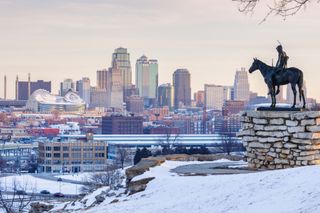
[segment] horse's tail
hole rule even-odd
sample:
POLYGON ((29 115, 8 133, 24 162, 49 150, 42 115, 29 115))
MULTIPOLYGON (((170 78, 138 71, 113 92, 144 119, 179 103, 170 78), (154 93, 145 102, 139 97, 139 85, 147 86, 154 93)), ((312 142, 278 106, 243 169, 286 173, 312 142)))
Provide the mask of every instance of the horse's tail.
POLYGON ((298 81, 299 93, 299 99, 301 103, 303 92, 304 92, 303 89, 303 82, 304 84, 303 76, 303 72, 300 72, 300 76, 298 81))

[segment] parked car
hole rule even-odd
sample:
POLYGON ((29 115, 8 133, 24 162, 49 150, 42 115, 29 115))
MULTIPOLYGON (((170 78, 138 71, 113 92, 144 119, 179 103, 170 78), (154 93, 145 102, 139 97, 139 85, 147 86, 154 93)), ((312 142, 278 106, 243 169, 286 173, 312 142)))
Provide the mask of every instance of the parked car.
POLYGON ((27 193, 23 190, 16 190, 16 194, 19 195, 27 195, 27 193))
POLYGON ((64 194, 59 192, 55 193, 52 195, 55 197, 64 197, 64 194))
POLYGON ((57 181, 62 181, 62 178, 58 178, 57 181))
POLYGON ((44 190, 40 191, 40 194, 49 194, 51 193, 47 190, 44 190))

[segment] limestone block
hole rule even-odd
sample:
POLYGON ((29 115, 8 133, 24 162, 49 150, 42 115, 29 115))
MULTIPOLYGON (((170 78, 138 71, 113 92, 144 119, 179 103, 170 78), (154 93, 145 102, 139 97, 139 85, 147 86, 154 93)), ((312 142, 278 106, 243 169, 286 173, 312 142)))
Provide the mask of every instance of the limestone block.
POLYGON ((254 124, 250 123, 244 123, 243 125, 243 129, 249 129, 253 128, 254 124))
POLYGON ((304 166, 308 165, 308 161, 306 160, 305 160, 301 162, 301 165, 305 165, 304 166))
POLYGON ((275 164, 289 164, 289 161, 286 159, 279 159, 277 158, 273 161, 275 161, 275 164))
POLYGON ((258 141, 258 137, 252 136, 243 136, 242 139, 244 142, 258 141))
POLYGON ((314 132, 320 132, 320 126, 318 125, 316 126, 307 126, 306 129, 307 131, 314 132))
POLYGON ((277 157, 277 154, 273 152, 268 152, 267 155, 275 158, 277 157))
POLYGON ((282 148, 283 147, 283 143, 281 142, 277 142, 273 144, 273 147, 278 148, 282 148))
POLYGON ((282 141, 282 138, 267 137, 259 137, 258 140, 259 142, 264 143, 273 143, 278 141, 282 141))
POLYGON ((297 160, 306 161, 314 160, 314 156, 312 155, 309 156, 297 157, 297 160))
POLYGON ((281 125, 267 125, 269 126, 265 126, 264 129, 266 131, 282 131, 287 130, 287 126, 281 125))
POLYGON ((291 120, 301 120, 305 119, 316 118, 320 117, 320 112, 318 111, 308 111, 306 112, 300 112, 292 114, 291 115, 291 120))
POLYGON ((299 145, 296 144, 290 143, 284 143, 284 148, 291 149, 291 148, 295 148, 299 145))
POLYGON ((299 122, 298 121, 286 120, 286 125, 292 127, 297 126, 299 122))
POLYGON ((320 133, 314 132, 300 132, 293 134, 294 139, 295 138, 304 139, 320 139, 320 133))
POLYGON ((269 122, 265 119, 263 119, 253 118, 253 123, 258 124, 266 124, 269 122))
POLYGON ((240 117, 240 121, 243 122, 251 123, 252 122, 252 118, 248 117, 240 117))
POLYGON ((282 169, 284 167, 280 164, 277 164, 276 167, 276 169, 282 169))
POLYGON ((251 129, 246 129, 248 130, 244 130, 237 133, 238 138, 239 137, 244 136, 254 136, 255 135, 255 131, 251 129))
POLYGON ((253 129, 257 131, 260 130, 264 130, 264 125, 255 124, 253 129))
POLYGON ((300 154, 301 157, 304 156, 314 155, 320 152, 318 151, 304 151, 300 152, 300 154))
POLYGON ((291 166, 292 166, 296 164, 297 163, 293 160, 289 160, 290 167, 291 166))
POLYGON ((287 154, 280 153, 279 157, 282 159, 287 159, 288 154, 287 156, 287 154))
POLYGON ((249 147, 254 148, 266 148, 267 149, 271 147, 271 144, 269 143, 262 143, 256 142, 252 142, 248 144, 249 147))
POLYGON ((311 125, 315 125, 316 121, 315 123, 315 119, 308 119, 306 120, 301 120, 301 124, 302 126, 311 125))
POLYGON ((248 153, 247 151, 246 156, 249 158, 256 158, 256 154, 252 153, 248 153))
POLYGON ((305 132, 305 127, 303 126, 296 126, 294 127, 288 127, 288 132, 290 133, 305 132))
POLYGON ((270 119, 269 123, 272 125, 283 125, 284 123, 284 119, 282 118, 279 118, 275 119, 270 119))
POLYGON ((303 162, 299 161, 295 161, 295 162, 297 166, 301 166, 301 163, 303 162))
POLYGON ((267 156, 265 157, 266 161, 270 161, 269 162, 273 161, 274 158, 270 156, 267 156))
POLYGON ((290 136, 289 135, 287 131, 258 131, 255 133, 257 136, 270 137, 277 137, 281 138, 286 136, 290 136))
POLYGON ((290 150, 288 149, 284 149, 280 152, 283 154, 284 154, 288 155, 290 152, 290 150))
POLYGON ((291 138, 290 141, 292 143, 298 144, 302 144, 311 145, 312 143, 312 141, 308 139, 301 139, 295 138, 291 138))
POLYGON ((277 148, 276 151, 276 153, 281 153, 282 149, 281 148, 277 148))
POLYGON ((275 169, 275 165, 271 165, 269 164, 267 168, 270 169, 275 169))

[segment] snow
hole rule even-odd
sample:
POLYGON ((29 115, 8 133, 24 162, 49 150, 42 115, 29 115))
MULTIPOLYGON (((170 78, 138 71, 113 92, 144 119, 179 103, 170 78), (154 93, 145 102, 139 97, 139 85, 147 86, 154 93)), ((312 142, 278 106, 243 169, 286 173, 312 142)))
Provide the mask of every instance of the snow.
MULTIPOLYGON (((120 197, 118 203, 110 204, 110 199, 97 206, 80 212, 95 213, 103 212, 124 213, 128 212, 133 213, 149 212, 162 213, 179 213, 183 212, 194 213, 218 212, 237 213, 273 212, 282 213, 292 213, 299 212, 316 213, 320 212, 320 170, 320 166, 312 166, 281 170, 252 173, 247 174, 225 175, 197 176, 180 176, 169 171, 178 166, 197 163, 195 162, 179 162, 167 161, 160 166, 154 168, 140 176, 135 178, 157 177, 149 183, 145 191, 126 197, 120 197)), ((207 162, 196 162, 199 163, 209 163, 207 162)))
POLYGON ((16 182, 18 186, 18 188, 25 190, 26 188, 26 192, 39 192, 43 190, 47 190, 51 193, 55 193, 60 191, 60 186, 61 188, 61 192, 65 194, 79 194, 81 189, 82 185, 62 182, 53 181, 34 177, 35 176, 27 175, 12 175, 14 176, 10 176, 2 177, 0 179, 1 187, 7 186, 6 190, 9 191, 13 191, 12 187, 14 182, 16 182))
POLYGON ((88 173, 87 172, 83 173, 69 174, 63 175, 59 175, 55 177, 59 177, 63 179, 69 180, 83 182, 81 181, 85 181, 94 173, 88 173))

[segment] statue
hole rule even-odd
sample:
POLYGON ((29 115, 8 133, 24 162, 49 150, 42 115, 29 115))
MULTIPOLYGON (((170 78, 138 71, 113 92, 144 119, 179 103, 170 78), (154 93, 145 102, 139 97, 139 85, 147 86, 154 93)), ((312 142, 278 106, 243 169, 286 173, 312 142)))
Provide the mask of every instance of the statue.
POLYGON ((272 102, 270 107, 275 109, 276 103, 276 95, 278 95, 280 91, 279 88, 281 85, 285 85, 290 84, 294 97, 292 108, 294 109, 296 105, 296 95, 297 93, 296 86, 298 86, 299 96, 299 100, 303 102, 303 110, 306 104, 305 97, 303 89, 303 72, 295 67, 286 68, 287 64, 288 57, 282 49, 281 43, 277 48, 279 55, 277 63, 275 67, 270 66, 259 60, 255 58, 249 70, 249 73, 252 73, 257 70, 260 70, 265 82, 267 85, 272 102), (275 89, 277 86, 277 92, 275 89))

